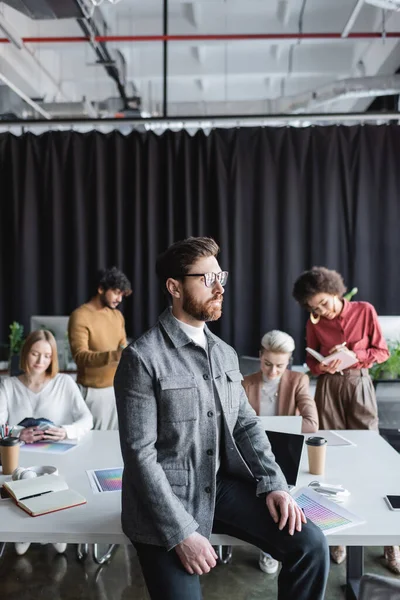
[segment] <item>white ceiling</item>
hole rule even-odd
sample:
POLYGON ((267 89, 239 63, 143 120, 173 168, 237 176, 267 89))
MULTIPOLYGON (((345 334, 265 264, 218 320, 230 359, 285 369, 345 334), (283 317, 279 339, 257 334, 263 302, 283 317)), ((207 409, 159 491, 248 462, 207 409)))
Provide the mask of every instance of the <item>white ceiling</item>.
MULTIPOLYGON (((294 40, 186 41, 168 42, 168 115, 192 115, 263 113, 279 106, 280 99, 300 94, 341 79, 363 75, 392 74, 400 67, 400 39, 355 40, 351 39, 302 41, 294 40)), ((356 0, 231 0, 205 0, 189 2, 169 0, 169 34, 217 34, 298 33, 300 25, 304 33, 341 33, 356 5, 356 0), (303 6, 303 21, 299 23, 303 6)), ((99 101, 118 95, 115 84, 102 67, 94 66, 96 56, 88 43, 23 44, 21 50, 11 44, 0 44, 0 74, 26 95, 50 101, 78 101, 85 97, 90 101, 99 101)), ((127 80, 133 82, 142 98, 142 110, 156 115, 162 108, 162 72, 163 58, 161 42, 109 43, 109 51, 120 50, 127 61, 127 80)), ((162 0, 122 0, 114 5, 105 0, 100 9, 109 26, 109 35, 160 35, 162 31, 162 0)), ((74 19, 33 21, 0 2, 0 21, 19 38, 51 36, 82 36, 82 31, 74 19)), ((382 29, 382 11, 364 3, 351 32, 376 32, 382 29)), ((359 100, 353 98, 329 103, 318 108, 318 112, 343 112, 366 109, 372 98, 359 100)), ((400 31, 400 13, 386 11, 386 31, 400 31)))

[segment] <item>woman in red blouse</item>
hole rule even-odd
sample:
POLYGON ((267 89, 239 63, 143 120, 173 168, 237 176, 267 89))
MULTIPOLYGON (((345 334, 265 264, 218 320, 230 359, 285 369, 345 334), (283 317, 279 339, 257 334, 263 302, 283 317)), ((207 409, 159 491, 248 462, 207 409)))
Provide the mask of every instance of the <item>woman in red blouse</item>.
MULTIPOLYGON (((315 398, 321 429, 367 429, 378 430, 378 416, 375 392, 368 370, 375 363, 381 363, 388 359, 389 352, 381 331, 376 312, 373 306, 366 302, 350 302, 343 298, 346 288, 340 274, 324 267, 314 267, 310 270, 303 272, 294 284, 293 295, 297 302, 311 313, 306 326, 306 345, 325 356, 337 350, 339 346, 357 359, 357 363, 342 371, 339 360, 333 361, 326 366, 307 354, 307 363, 312 373, 318 376, 315 398)), ((400 553, 398 547, 385 547, 385 555, 388 567, 395 573, 400 573, 400 553)), ((346 555, 344 547, 331 548, 331 555, 336 562, 342 562, 346 555)))

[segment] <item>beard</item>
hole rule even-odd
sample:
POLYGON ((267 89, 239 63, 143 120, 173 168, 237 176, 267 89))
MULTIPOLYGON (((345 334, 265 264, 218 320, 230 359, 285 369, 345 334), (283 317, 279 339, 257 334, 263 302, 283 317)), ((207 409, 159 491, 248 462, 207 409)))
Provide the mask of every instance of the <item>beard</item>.
POLYGON ((117 308, 119 305, 119 303, 115 305, 112 304, 107 301, 105 294, 100 294, 100 300, 103 306, 103 307, 107 307, 113 310, 117 309, 117 308))
POLYGON ((208 322, 217 320, 221 317, 222 309, 223 295, 219 293, 214 295, 212 298, 205 302, 199 302, 194 296, 185 291, 182 307, 185 312, 198 321, 208 322), (211 304, 217 300, 222 302, 219 307, 211 304))

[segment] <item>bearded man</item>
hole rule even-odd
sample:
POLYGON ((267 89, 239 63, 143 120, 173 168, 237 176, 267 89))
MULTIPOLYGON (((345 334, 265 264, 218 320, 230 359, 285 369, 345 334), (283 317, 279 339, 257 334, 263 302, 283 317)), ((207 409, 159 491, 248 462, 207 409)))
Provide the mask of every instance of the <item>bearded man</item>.
POLYGON ((287 483, 273 456, 268 439, 244 392, 237 356, 234 350, 211 332, 204 323, 220 318, 228 273, 221 270, 217 260, 219 248, 214 240, 202 237, 183 240, 172 245, 157 259, 156 272, 173 305, 160 316, 156 325, 124 350, 114 380, 124 467, 122 497, 122 527, 136 548, 151 600, 201 600, 200 576, 209 572, 216 564, 216 554, 209 540, 212 531, 232 535, 258 547, 283 563, 277 592, 280 600, 323 600, 329 566, 327 544, 321 531, 312 522, 307 522, 303 513, 288 492, 287 483))

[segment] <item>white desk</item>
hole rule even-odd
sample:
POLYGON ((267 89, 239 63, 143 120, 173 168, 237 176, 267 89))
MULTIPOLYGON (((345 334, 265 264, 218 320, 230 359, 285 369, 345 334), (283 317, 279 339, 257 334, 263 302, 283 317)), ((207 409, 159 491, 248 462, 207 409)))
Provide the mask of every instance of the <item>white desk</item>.
MULTIPOLYGON (((114 467, 122 464, 119 446, 118 432, 108 431, 91 431, 77 448, 62 456, 21 452, 20 464, 25 467, 34 464, 51 464, 58 467, 60 474, 66 477, 69 486, 83 494, 89 500, 86 505, 36 518, 32 518, 8 500, 0 501, 0 540, 4 542, 26 541, 35 542, 48 542, 128 544, 130 540, 122 533, 120 521, 120 493, 93 494, 86 473, 86 469, 114 467)), ((383 499, 386 494, 400 494, 400 455, 385 442, 377 433, 368 431, 345 431, 344 435, 358 446, 327 447, 327 465, 325 478, 313 476, 308 473, 306 452, 303 453, 299 485, 307 485, 313 478, 342 484, 353 493, 344 506, 364 518, 366 523, 327 537, 330 545, 348 545, 347 573, 348 583, 361 577, 363 561, 362 547, 368 545, 397 545, 400 541, 400 513, 389 511, 383 499)), ((213 535, 211 540, 214 545, 241 545, 242 541, 223 535, 213 535)), ((350 588, 347 596, 352 599, 350 588)))

